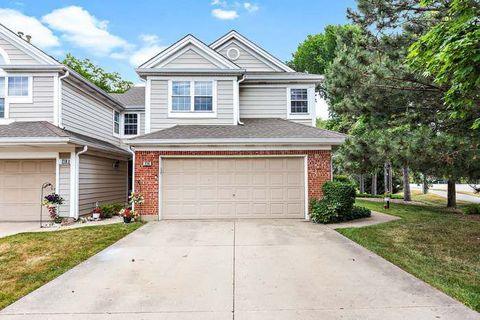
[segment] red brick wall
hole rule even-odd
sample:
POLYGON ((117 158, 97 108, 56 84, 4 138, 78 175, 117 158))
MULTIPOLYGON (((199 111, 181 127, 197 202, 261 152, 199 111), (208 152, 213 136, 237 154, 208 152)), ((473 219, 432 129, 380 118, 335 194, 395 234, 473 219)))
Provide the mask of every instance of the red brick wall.
POLYGON ((308 167, 308 193, 309 199, 320 198, 322 195, 321 187, 323 183, 331 179, 331 152, 327 150, 279 150, 263 151, 135 151, 135 191, 143 193, 146 202, 142 205, 137 205, 136 208, 141 215, 158 215, 159 161, 159 156, 190 156, 194 155, 203 156, 224 156, 247 155, 307 155, 308 167), (146 161, 152 162, 150 167, 144 167, 143 164, 146 161))

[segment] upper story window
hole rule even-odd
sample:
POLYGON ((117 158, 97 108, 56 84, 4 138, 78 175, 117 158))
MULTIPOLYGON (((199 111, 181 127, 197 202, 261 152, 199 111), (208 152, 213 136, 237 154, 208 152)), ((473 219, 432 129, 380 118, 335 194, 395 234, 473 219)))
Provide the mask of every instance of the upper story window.
POLYGON ((182 112, 186 111, 190 111, 191 107, 191 90, 189 81, 172 81, 172 111, 178 111, 182 112))
POLYGON ((29 88, 29 82, 30 80, 28 76, 9 76, 8 79, 8 95, 11 97, 28 97, 30 89, 29 88))
POLYGON ((139 123, 138 114, 136 113, 126 113, 128 114, 124 114, 124 135, 137 135, 139 132, 139 123))
POLYGON ((308 89, 304 88, 292 88, 290 92, 290 101, 291 105, 290 106, 291 110, 290 110, 292 114, 307 113, 309 112, 308 107, 308 89))
POLYGON ((113 118, 113 128, 114 134, 119 135, 120 131, 120 113, 118 111, 114 111, 113 118))
POLYGON ((0 77, 0 118, 4 118, 5 116, 5 79, 4 77, 0 77))
POLYGON ((169 82, 170 99, 169 100, 169 116, 172 117, 216 117, 216 98, 215 100, 216 82, 213 80, 194 80, 190 81, 184 80, 174 80, 169 82))

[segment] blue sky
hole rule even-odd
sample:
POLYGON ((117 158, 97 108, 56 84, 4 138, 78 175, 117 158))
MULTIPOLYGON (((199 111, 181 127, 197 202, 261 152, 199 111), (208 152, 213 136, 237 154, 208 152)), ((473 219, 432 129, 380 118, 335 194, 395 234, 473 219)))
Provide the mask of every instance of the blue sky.
POLYGON ((299 44, 310 34, 321 32, 326 25, 347 23, 346 9, 355 5, 353 0, 245 0, 196 0, 156 1, 152 0, 134 1, 76 1, 0 0, 0 23, 4 24, 16 31, 20 30, 32 35, 34 43, 56 58, 62 59, 68 51, 80 58, 89 58, 109 71, 116 71, 126 78, 136 83, 140 82, 134 71, 134 66, 147 59, 152 55, 190 32, 206 43, 210 43, 230 30, 235 29, 282 60, 288 60, 299 44))

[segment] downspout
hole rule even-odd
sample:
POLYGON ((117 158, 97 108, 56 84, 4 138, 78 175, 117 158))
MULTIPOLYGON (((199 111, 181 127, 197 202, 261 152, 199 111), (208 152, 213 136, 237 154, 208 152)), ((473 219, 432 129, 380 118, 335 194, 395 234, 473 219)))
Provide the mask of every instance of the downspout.
MULTIPOLYGON (((133 147, 131 146, 130 145, 127 151, 131 153, 132 155, 132 193, 135 192, 135 152, 133 147)), ((135 210, 134 206, 136 205, 133 202, 132 204, 132 210, 135 210)))
POLYGON ((62 123, 62 80, 66 78, 70 75, 70 73, 68 69, 65 69, 65 74, 59 77, 58 80, 59 81, 58 86, 58 127, 63 128, 62 123))
POLYGON ((243 82, 245 79, 245 74, 244 76, 243 74, 241 79, 237 81, 237 85, 238 93, 237 91, 238 98, 236 102, 237 105, 234 107, 236 107, 237 119, 237 123, 240 125, 244 125, 244 123, 240 121, 240 95, 239 97, 240 83, 243 82))
POLYGON ((80 155, 86 153, 88 149, 88 146, 84 145, 83 150, 76 153, 75 170, 75 182, 76 180, 75 187, 75 219, 79 219, 79 165, 80 155))

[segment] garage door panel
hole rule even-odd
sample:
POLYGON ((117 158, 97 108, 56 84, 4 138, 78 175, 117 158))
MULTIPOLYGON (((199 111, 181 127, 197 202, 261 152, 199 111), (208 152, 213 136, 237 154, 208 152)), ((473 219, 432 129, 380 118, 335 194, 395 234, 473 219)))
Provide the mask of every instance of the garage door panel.
POLYGON ((161 214, 163 219, 222 218, 304 218, 304 158, 281 158, 267 157, 265 158, 173 158, 163 159, 162 190, 162 203, 161 214))
MULTIPOLYGON (((35 221, 39 219, 41 189, 42 183, 49 182, 55 185, 55 159, 48 160, 0 160, 0 221, 35 221)), ((49 216, 44 208, 44 217, 49 216)))

